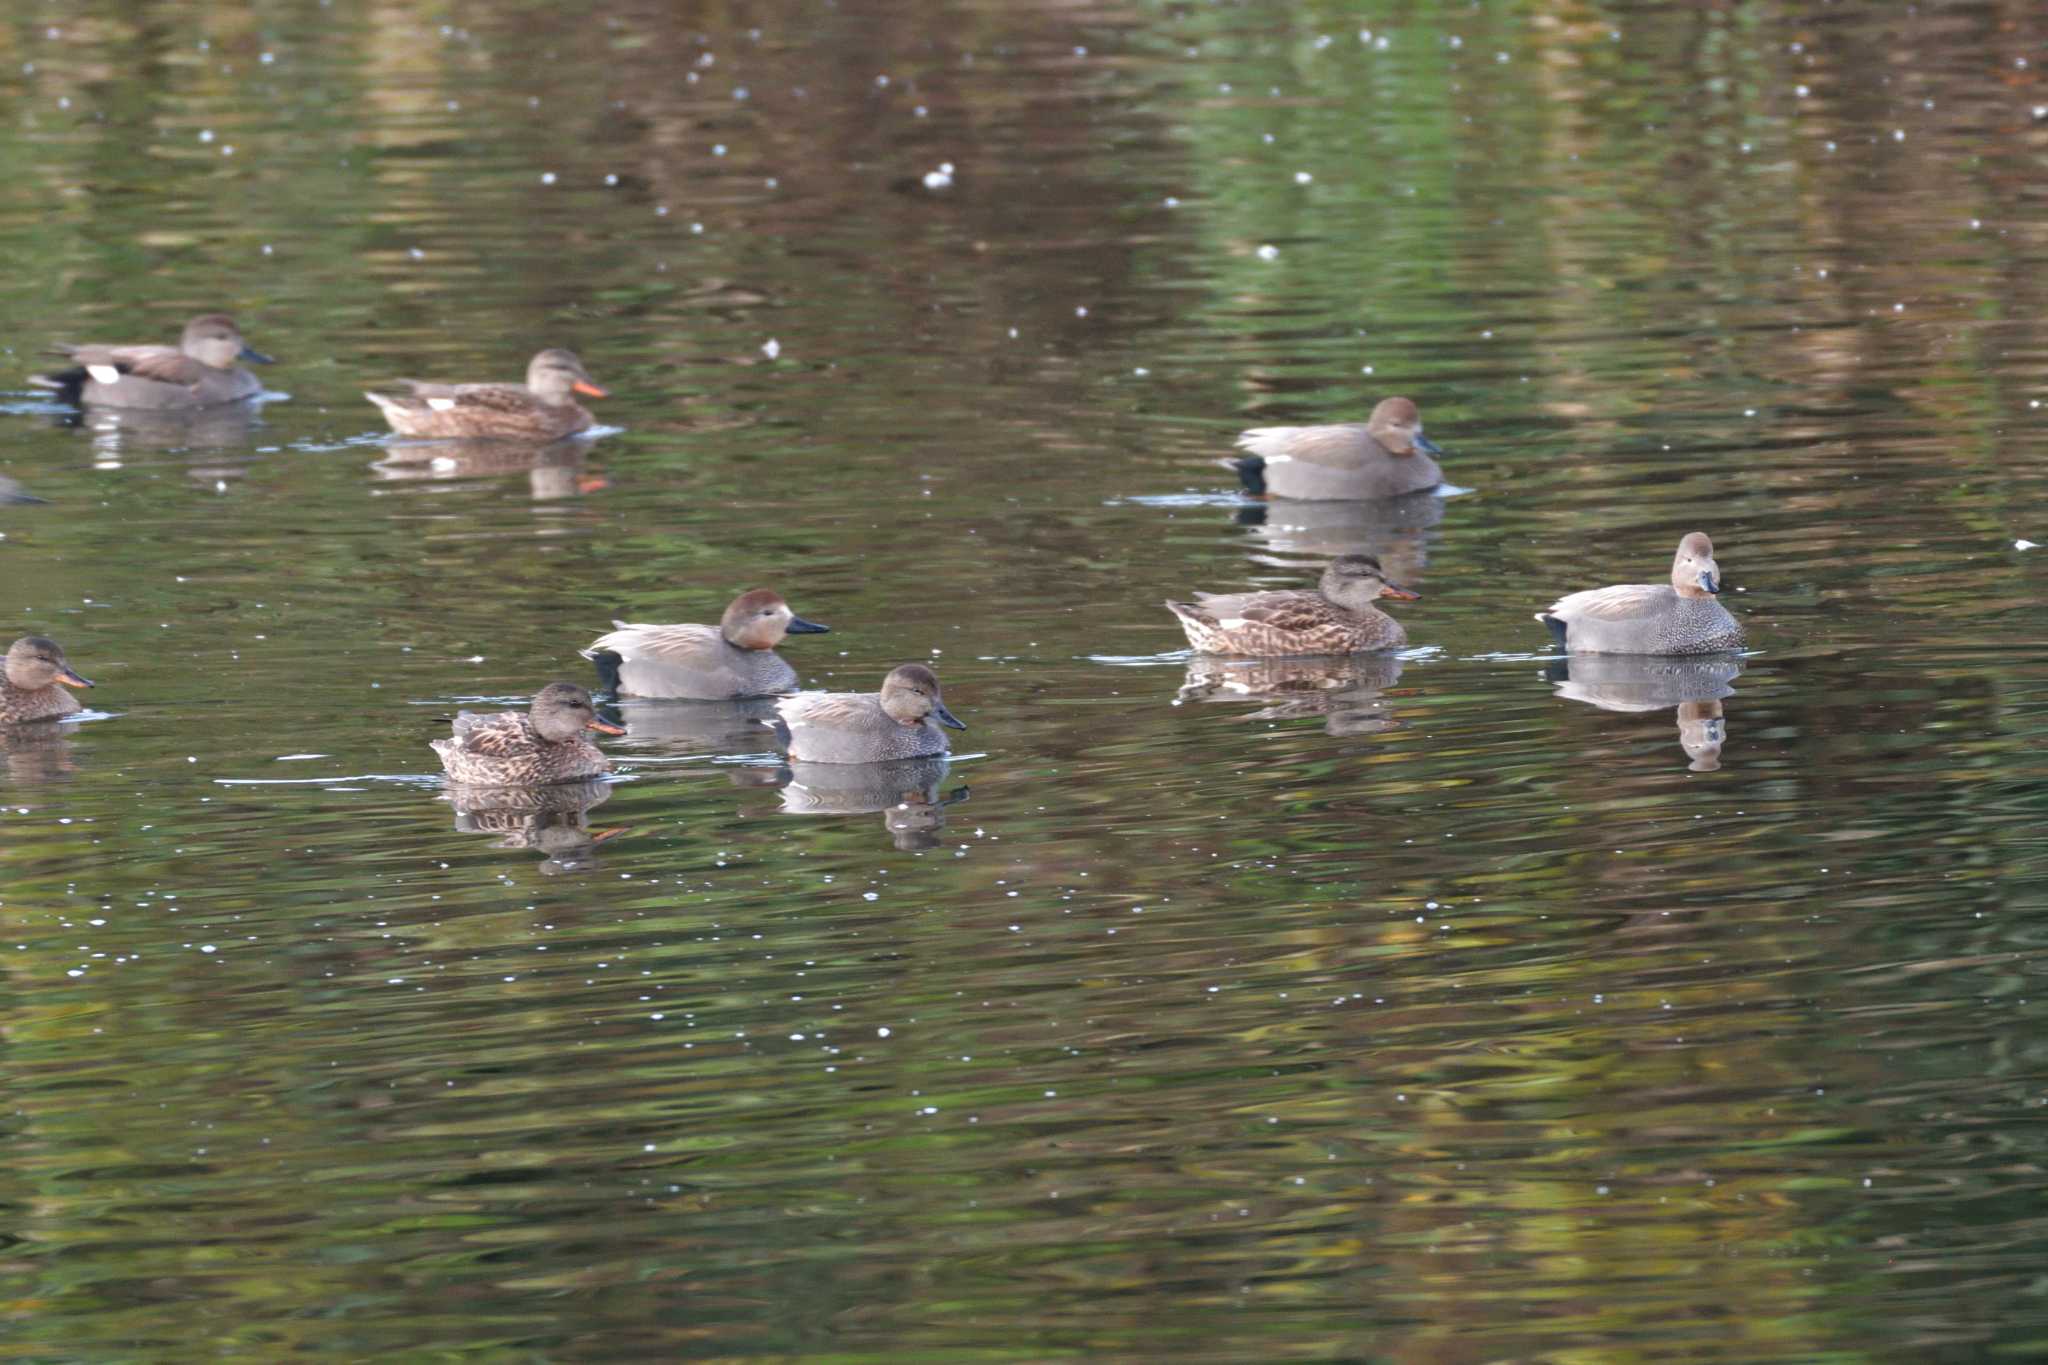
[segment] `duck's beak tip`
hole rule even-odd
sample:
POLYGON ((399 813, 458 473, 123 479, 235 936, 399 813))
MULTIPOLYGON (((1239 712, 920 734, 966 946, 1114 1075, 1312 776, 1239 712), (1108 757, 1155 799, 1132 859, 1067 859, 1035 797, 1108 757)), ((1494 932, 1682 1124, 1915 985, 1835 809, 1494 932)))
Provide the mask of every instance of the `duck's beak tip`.
POLYGON ((266 365, 276 363, 274 357, 256 350, 245 344, 238 355, 240 359, 253 363, 266 365))
POLYGON ((934 707, 933 715, 943 725, 956 730, 964 731, 968 728, 941 703, 934 707))
POLYGON ((803 618, 792 616, 786 628, 786 633, 795 634, 830 633, 830 626, 810 621, 803 618))
POLYGON ((1392 583, 1384 583, 1382 594, 1396 600, 1419 600, 1421 596, 1418 592, 1392 583))
POLYGON ((96 684, 68 668, 58 673, 58 681, 75 688, 93 688, 96 684))
POLYGON ((587 723, 586 728, 602 734, 617 736, 627 734, 626 728, 598 717, 594 717, 587 723))

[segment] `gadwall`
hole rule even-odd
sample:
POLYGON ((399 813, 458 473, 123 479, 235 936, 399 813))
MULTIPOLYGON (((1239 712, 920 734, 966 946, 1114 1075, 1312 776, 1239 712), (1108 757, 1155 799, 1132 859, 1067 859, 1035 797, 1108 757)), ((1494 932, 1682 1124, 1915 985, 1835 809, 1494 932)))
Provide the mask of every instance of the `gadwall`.
POLYGON ((820 763, 869 763, 930 756, 947 752, 949 745, 940 725, 965 731, 966 727, 945 707, 936 674, 923 664, 901 664, 886 676, 878 693, 803 693, 777 702, 778 720, 772 723, 788 747, 790 760, 820 763))
POLYGON ((574 400, 572 393, 604 398, 608 392, 593 381, 576 355, 564 349, 548 349, 537 353, 529 364, 525 384, 489 383, 442 384, 401 379, 410 392, 395 395, 366 392, 365 396, 380 408, 389 425, 400 435, 427 438, 500 436, 546 442, 589 428, 595 418, 574 400))
POLYGON ((193 318, 185 327, 178 346, 152 345, 55 345, 52 350, 77 362, 73 368, 33 376, 32 383, 55 390, 64 401, 76 405, 150 409, 191 409, 241 401, 261 393, 262 382, 236 362, 245 360, 261 364, 273 363, 272 358, 248 347, 233 319, 225 314, 208 314, 193 318))
POLYGON ((65 686, 91 688, 94 684, 71 669, 61 646, 45 636, 26 636, 16 640, 7 651, 0 675, 0 725, 66 716, 83 710, 81 703, 66 690, 65 686))
POLYGON ((1571 593, 1534 617, 1546 625, 1560 645, 1570 652, 1663 655, 1706 653, 1740 648, 1744 640, 1740 625, 1713 596, 1720 591, 1719 573, 1709 536, 1695 531, 1682 538, 1673 561, 1669 585, 1625 584, 1571 593))
POLYGON ((586 729, 613 736, 625 730, 598 717, 588 692, 572 684, 556 682, 536 694, 528 714, 508 711, 494 714, 459 713, 453 722, 454 738, 430 741, 451 780, 475 786, 526 786, 583 781, 606 774, 611 766, 603 753, 581 736, 586 729))
POLYGON ((1334 655, 1400 647, 1407 641, 1401 624, 1371 605, 1380 596, 1412 601, 1420 595, 1385 580, 1378 560, 1368 555, 1345 555, 1331 562, 1315 590, 1278 590, 1226 595, 1198 593, 1195 605, 1168 600, 1165 605, 1177 616, 1193 649, 1206 653, 1249 656, 1334 655))
POLYGON ((1425 437, 1417 405, 1405 397, 1390 397, 1377 404, 1368 422, 1300 427, 1269 427, 1246 430, 1235 443, 1250 454, 1234 462, 1246 489, 1255 495, 1308 500, 1359 500, 1391 498, 1435 487, 1442 482, 1442 472, 1432 456, 1444 453, 1425 437))
POLYGON ((700 624, 636 624, 614 620, 614 629, 579 652, 596 665, 602 687, 621 695, 722 701, 792 692, 798 684, 798 673, 774 651, 789 634, 828 633, 829 627, 796 616, 781 595, 767 588, 742 592, 728 604, 717 627, 700 624))

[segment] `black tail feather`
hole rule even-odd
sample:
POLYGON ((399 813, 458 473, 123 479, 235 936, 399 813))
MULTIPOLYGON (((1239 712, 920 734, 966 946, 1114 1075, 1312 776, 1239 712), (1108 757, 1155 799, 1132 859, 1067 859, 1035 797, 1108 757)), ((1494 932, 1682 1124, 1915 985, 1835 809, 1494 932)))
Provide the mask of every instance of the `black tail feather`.
POLYGON ((1266 459, 1262 456, 1253 455, 1236 459, 1232 462, 1237 471, 1246 490, 1254 496, 1265 496, 1267 491, 1265 476, 1266 459))
POLYGON ((32 382, 41 387, 52 391, 58 400, 74 406, 80 404, 83 388, 89 378, 87 370, 83 365, 63 370, 46 372, 32 377, 32 382))
POLYGON ((1561 648, 1567 647, 1567 639, 1568 623, 1562 619, 1548 613, 1540 614, 1538 619, 1549 629, 1557 644, 1561 648))

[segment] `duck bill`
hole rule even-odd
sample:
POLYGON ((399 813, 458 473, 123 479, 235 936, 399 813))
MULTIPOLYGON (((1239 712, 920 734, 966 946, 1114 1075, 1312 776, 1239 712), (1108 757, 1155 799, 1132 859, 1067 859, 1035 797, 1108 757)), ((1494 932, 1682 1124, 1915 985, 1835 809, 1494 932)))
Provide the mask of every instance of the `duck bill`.
POLYGON ((57 681, 75 688, 93 688, 95 684, 69 668, 65 668, 57 674, 57 681))
POLYGON ((576 393, 595 398, 604 398, 609 396, 608 391, 595 383, 586 379, 576 379, 571 386, 576 393))
POLYGON ((239 359, 248 362, 267 365, 275 363, 274 358, 264 353, 257 351, 245 343, 239 353, 239 359))
POLYGON ((957 719, 941 701, 934 701, 932 716, 942 724, 950 728, 963 731, 967 729, 963 722, 957 719))
POLYGON ((619 736, 627 733, 626 728, 594 716, 586 725, 587 729, 606 735, 619 736))
POLYGON ((792 616, 786 627, 786 634, 797 634, 830 633, 830 627, 826 625, 809 621, 799 617, 792 616))
POLYGON ((1422 432, 1418 431, 1413 435, 1413 445, 1415 449, 1432 456, 1439 456, 1444 454, 1443 450, 1430 440, 1422 432))
POLYGON ((1700 575, 1699 582, 1703 590, 1710 594, 1718 594, 1721 590, 1719 581, 1716 575, 1710 572, 1704 572, 1700 575))
POLYGON ((1381 595, 1396 600, 1419 600, 1421 595, 1414 591, 1389 582, 1383 582, 1381 595))

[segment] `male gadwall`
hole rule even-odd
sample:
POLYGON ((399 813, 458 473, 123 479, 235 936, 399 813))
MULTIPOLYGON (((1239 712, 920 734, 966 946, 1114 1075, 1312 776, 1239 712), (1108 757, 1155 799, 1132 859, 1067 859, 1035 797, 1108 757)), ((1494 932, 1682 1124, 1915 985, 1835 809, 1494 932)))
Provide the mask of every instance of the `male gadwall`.
POLYGON ((188 321, 177 347, 161 345, 55 345, 52 350, 77 362, 73 368, 33 376, 32 383, 57 391, 63 401, 77 405, 149 409, 192 409, 242 401, 262 392, 262 382, 236 362, 272 363, 272 358, 248 347, 233 319, 226 314, 206 314, 188 321))
POLYGON ((454 721, 454 738, 430 741, 451 780, 475 786, 527 786, 588 780, 609 772, 609 759, 580 733, 587 730, 614 735, 625 733, 623 728, 598 718, 589 693, 571 683, 551 683, 535 696, 528 715, 510 711, 493 714, 459 713, 454 721))
POLYGON ((62 648, 48 637, 28 636, 17 639, 7 651, 0 679, 0 725, 65 716, 83 710, 82 704, 67 691, 64 686, 90 688, 95 685, 71 669, 62 648))
POLYGON ((529 364, 525 384, 489 383, 443 384, 401 379, 410 392, 402 394, 365 393, 397 433, 410 437, 443 438, 498 436, 546 442, 589 428, 595 418, 574 400, 572 393, 604 398, 608 392, 593 381, 576 355, 564 349, 549 349, 537 353, 529 364))
POLYGON ((1692 654, 1738 649, 1744 641, 1740 625, 1713 596, 1720 591, 1719 573, 1709 536, 1696 531, 1682 538, 1673 561, 1670 584, 1623 584, 1577 592, 1564 597, 1534 617, 1547 626, 1559 644, 1569 652, 1659 655, 1692 654))
POLYGON ((1385 580, 1378 560, 1368 555, 1345 555, 1331 562, 1315 590, 1279 590, 1227 595, 1198 593, 1196 604, 1167 601, 1166 606, 1178 617, 1192 647, 1204 653, 1251 656, 1334 655, 1400 647, 1407 641, 1401 624, 1371 605, 1381 596, 1412 601, 1420 595, 1385 580))
POLYGON ((940 725, 966 730, 943 703, 939 681, 931 668, 915 663, 898 666, 886 676, 879 693, 803 693, 777 702, 778 721, 772 723, 787 745, 790 760, 820 763, 868 763, 929 756, 947 752, 949 745, 940 725))
POLYGON ((782 596, 770 589, 753 589, 732 599, 718 624, 636 624, 614 620, 615 629, 579 652, 596 665, 602 687, 626 696, 722 700, 766 696, 795 690, 798 673, 774 651, 788 634, 827 633, 829 627, 796 617, 782 596))
POLYGON ((1444 453, 1425 437, 1417 405, 1405 397, 1390 397, 1378 403, 1368 422, 1300 427, 1269 427, 1246 430, 1235 443, 1250 454, 1234 462, 1246 489, 1255 495, 1308 500, 1358 500, 1391 498, 1435 487, 1442 482, 1442 472, 1432 456, 1444 453))

